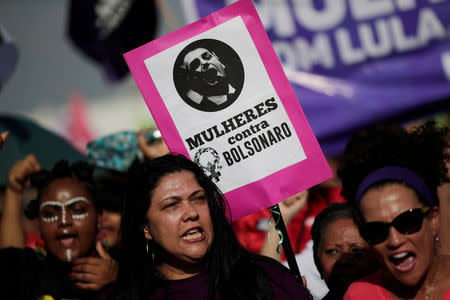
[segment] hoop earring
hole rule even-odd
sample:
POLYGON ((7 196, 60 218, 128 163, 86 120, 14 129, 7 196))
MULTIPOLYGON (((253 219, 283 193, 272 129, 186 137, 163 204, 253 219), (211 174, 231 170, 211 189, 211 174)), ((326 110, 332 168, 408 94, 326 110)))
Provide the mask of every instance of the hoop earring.
POLYGON ((151 253, 151 258, 154 263, 155 260, 155 256, 154 252, 152 248, 149 251, 149 240, 146 240, 146 250, 148 257, 151 253))

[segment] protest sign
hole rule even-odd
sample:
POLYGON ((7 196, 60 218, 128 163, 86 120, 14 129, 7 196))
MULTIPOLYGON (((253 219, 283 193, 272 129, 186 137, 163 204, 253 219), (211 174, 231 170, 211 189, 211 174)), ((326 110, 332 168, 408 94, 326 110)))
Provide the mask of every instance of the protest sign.
POLYGON ((201 166, 208 175, 219 187, 228 199, 234 220, 273 205, 298 192, 330 178, 332 174, 277 57, 253 5, 250 0, 241 0, 210 15, 205 18, 124 54, 126 61, 170 151, 186 155, 201 166))
MULTIPOLYGON (((425 116, 435 112, 449 110, 450 101, 450 0, 444 0, 307 0, 253 0, 267 32, 304 111, 326 155, 334 155, 342 153, 347 140, 354 131, 375 122, 389 121, 402 122, 425 116)), ((184 0, 183 4, 189 20, 195 21, 235 1, 232 0, 184 0)))

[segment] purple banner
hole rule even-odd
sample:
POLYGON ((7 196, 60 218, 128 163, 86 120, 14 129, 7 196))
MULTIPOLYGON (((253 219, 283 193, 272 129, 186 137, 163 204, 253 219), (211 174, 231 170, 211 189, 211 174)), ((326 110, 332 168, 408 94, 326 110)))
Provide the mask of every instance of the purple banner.
MULTIPOLYGON (((450 98, 450 0, 444 0, 263 0, 253 1, 280 60, 318 140, 327 155, 335 155, 341 153, 349 136, 355 130, 375 122, 386 121, 406 121, 449 108, 450 98)), ((195 21, 233 2, 221 0, 183 0, 188 21, 195 21)))

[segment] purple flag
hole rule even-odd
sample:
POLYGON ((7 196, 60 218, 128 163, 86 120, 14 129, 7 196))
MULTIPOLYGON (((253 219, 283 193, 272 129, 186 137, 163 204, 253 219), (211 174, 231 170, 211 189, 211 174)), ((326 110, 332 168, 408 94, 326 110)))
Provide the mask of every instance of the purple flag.
MULTIPOLYGON (((259 0, 254 2, 271 41, 318 140, 327 155, 335 155, 341 153, 351 133, 360 128, 375 122, 388 121, 402 122, 447 109, 450 103, 450 1, 444 0, 304 0, 259 0)), ((195 21, 233 2, 222 0, 183 0, 188 21, 195 21)))

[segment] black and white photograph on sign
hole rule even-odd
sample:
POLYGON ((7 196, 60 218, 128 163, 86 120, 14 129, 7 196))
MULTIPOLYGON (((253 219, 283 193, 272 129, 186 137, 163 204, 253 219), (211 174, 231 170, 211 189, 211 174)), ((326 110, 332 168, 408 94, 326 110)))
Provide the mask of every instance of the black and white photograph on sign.
POLYGON ((206 147, 204 148, 200 148, 196 153, 194 157, 194 162, 198 164, 209 178, 216 183, 220 181, 220 177, 221 175, 220 170, 223 168, 220 161, 220 158, 216 150, 210 147, 206 147))
POLYGON ((199 164, 208 176, 226 192, 239 188, 248 183, 261 179, 306 159, 302 146, 290 119, 276 90, 242 17, 234 17, 228 21, 194 36, 183 32, 190 37, 181 42, 168 43, 165 48, 144 59, 146 70, 150 75, 156 89, 153 90, 154 108, 161 104, 170 116, 163 119, 159 116, 162 125, 172 120, 181 139, 182 147, 187 151, 190 158, 199 164))
POLYGON ((176 89, 182 100, 190 106, 201 111, 212 112, 221 110, 233 104, 238 98, 242 90, 244 83, 244 70, 242 62, 237 53, 228 45, 221 41, 213 39, 201 39, 191 43, 182 50, 176 59, 173 70, 173 76, 176 89))

